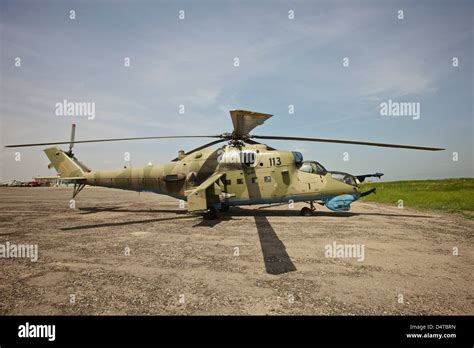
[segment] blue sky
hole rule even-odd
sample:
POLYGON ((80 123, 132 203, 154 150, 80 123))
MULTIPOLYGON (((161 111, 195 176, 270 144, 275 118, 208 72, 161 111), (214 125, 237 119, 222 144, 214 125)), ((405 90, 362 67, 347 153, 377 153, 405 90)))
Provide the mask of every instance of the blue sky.
MULTIPOLYGON (((281 149, 300 150, 306 158, 318 160, 329 169, 354 173, 385 172, 385 180, 459 177, 473 177, 473 7, 472 1, 200 1, 21 1, 1 0, 1 86, 1 144, 68 140, 71 123, 78 123, 76 139, 163 135, 217 134, 231 130, 230 109, 245 109, 275 114, 265 125, 254 130, 255 134, 337 138, 442 147, 448 150, 441 152, 428 152, 347 145, 272 141, 267 143, 281 149), (420 103, 421 119, 380 116, 380 103, 388 100, 420 103), (95 102, 96 118, 55 116, 55 104, 61 100, 95 102), (69 10, 76 10, 76 20, 69 20, 69 10), (459 57, 459 67, 452 67, 452 57, 459 57), (131 67, 124 67, 124 57, 130 57, 131 67), (178 19, 179 10, 185 10, 185 20, 178 19), (15 57, 21 57, 21 67, 15 67, 15 57), (185 115, 178 112, 179 104, 185 105, 185 115), (399 9, 404 11, 404 20, 397 19, 399 9), (287 113, 290 104, 295 106, 295 114, 287 113), (349 58, 349 67, 343 67, 343 57, 349 58), (240 67, 234 67, 234 57, 239 57, 240 67), (290 10, 294 10, 294 19, 287 18, 290 10), (458 152, 458 161, 453 161, 453 152, 458 152), (344 152, 349 153, 349 161, 344 161, 344 152)), ((197 140, 168 140, 76 145, 76 156, 93 169, 109 169, 124 166, 124 152, 130 152, 133 166, 170 161, 181 147, 186 150, 200 145, 203 141, 197 140)), ((0 180, 28 179, 36 175, 54 175, 47 168, 48 160, 40 147, 16 150, 2 147, 0 158, 0 180), (21 151, 22 161, 14 161, 15 151, 21 151)))

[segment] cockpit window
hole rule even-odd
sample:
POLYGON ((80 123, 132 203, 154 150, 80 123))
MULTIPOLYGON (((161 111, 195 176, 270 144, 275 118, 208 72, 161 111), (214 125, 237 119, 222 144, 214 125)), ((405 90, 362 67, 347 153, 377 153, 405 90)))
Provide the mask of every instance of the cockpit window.
POLYGON ((303 162, 303 155, 301 153, 296 151, 292 151, 292 152, 294 159, 294 160, 296 164, 301 164, 299 163, 303 162))
POLYGON ((349 185, 356 186, 356 182, 354 177, 352 175, 345 173, 338 172, 334 172, 332 173, 331 174, 332 178, 339 181, 349 185))
POLYGON ((299 170, 303 171, 304 172, 312 173, 313 172, 313 168, 309 162, 305 162, 304 164, 303 162, 299 168, 299 170))
POLYGON ((320 175, 324 175, 328 172, 327 171, 320 163, 316 162, 315 161, 316 169, 316 173, 320 175))
POLYGON ((320 175, 324 175, 328 172, 327 171, 320 163, 313 161, 306 161, 302 163, 301 163, 298 169, 304 172, 317 174, 320 175))

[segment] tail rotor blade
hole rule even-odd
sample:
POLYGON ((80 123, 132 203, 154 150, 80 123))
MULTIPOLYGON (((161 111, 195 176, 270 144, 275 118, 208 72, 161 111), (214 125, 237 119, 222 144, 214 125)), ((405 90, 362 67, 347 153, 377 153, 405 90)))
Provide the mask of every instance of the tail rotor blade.
POLYGON ((77 124, 72 124, 71 133, 69 148, 69 152, 73 153, 72 152, 72 150, 74 146, 75 137, 76 125, 77 124))

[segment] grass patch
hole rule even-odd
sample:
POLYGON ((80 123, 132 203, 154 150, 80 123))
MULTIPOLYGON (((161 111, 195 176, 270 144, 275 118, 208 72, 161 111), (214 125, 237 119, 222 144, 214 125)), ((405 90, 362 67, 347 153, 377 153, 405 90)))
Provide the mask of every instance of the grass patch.
POLYGON ((376 194, 372 194, 362 198, 361 201, 383 203, 397 206, 399 200, 403 200, 404 207, 411 207, 419 209, 428 209, 459 213, 463 214, 467 218, 474 218, 474 178, 463 178, 461 179, 422 180, 370 183, 363 183, 360 190, 365 191, 373 187, 377 188, 376 194))

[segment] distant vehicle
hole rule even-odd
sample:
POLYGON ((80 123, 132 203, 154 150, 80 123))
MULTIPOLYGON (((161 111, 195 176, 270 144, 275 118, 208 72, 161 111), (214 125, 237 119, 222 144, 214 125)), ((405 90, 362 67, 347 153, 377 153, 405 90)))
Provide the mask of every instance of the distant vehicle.
POLYGON ((39 187, 42 185, 39 182, 35 181, 31 181, 27 183, 27 186, 30 187, 39 187))
POLYGON ((16 180, 10 180, 12 181, 2 182, 0 185, 0 186, 5 187, 20 187, 24 186, 24 183, 20 181, 16 180))

